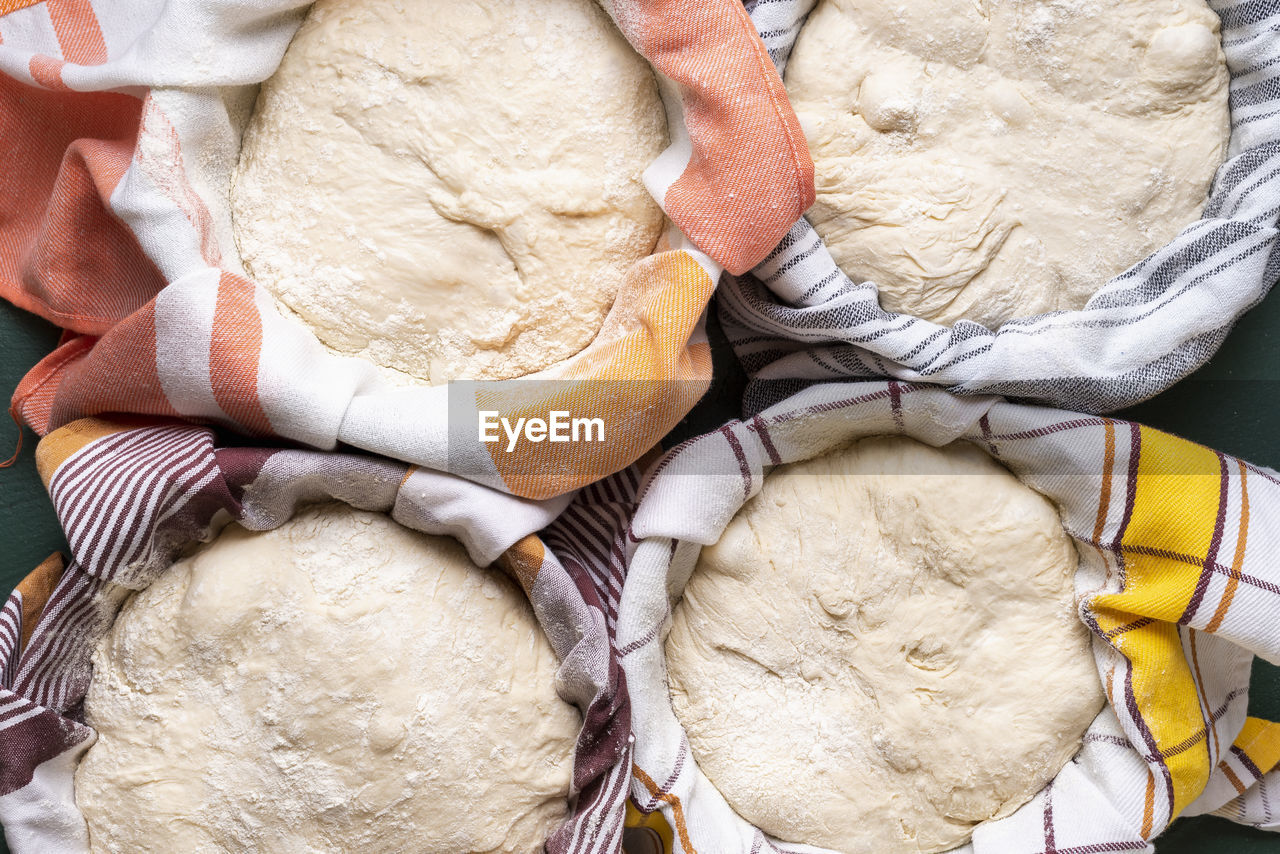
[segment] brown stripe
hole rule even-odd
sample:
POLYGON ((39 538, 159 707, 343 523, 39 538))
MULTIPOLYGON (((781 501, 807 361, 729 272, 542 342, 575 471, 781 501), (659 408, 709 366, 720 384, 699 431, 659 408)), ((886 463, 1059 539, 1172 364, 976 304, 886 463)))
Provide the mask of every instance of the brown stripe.
POLYGON ((1000 456, 998 448, 992 440, 992 433, 989 420, 989 413, 982 415, 979 421, 980 432, 986 446, 991 455, 998 458, 1000 456))
MULTIPOLYGON (((1157 763, 1161 771, 1167 792, 1169 816, 1173 815, 1176 801, 1171 773, 1160 751, 1159 744, 1139 708, 1133 686, 1133 667, 1128 667, 1124 674, 1124 691, 1125 709, 1147 748, 1148 752, 1147 761, 1157 763)), ((1150 795, 1154 798, 1154 779, 1148 766, 1149 781, 1148 786, 1150 795)), ((1149 836, 1149 830, 1143 833, 1144 839, 1149 836)))
POLYGON ((1211 580, 1223 536, 1228 503, 1228 494, 1230 482, 1230 470, 1224 455, 1219 452, 1215 452, 1220 468, 1219 502, 1215 517, 1215 523, 1212 535, 1194 592, 1182 616, 1177 621, 1179 625, 1187 625, 1194 617, 1199 608, 1211 580))
POLYGON ((1120 626, 1105 632, 1103 636, 1105 640, 1110 641, 1122 634, 1142 628, 1155 622, 1153 618, 1147 617, 1141 617, 1133 622, 1120 626))
POLYGON ((1238 794, 1243 794, 1246 788, 1244 784, 1225 762, 1219 766, 1228 780, 1233 786, 1238 794))
POLYGON ((1204 629, 1212 634, 1220 628, 1232 601, 1239 583, 1240 572, 1246 547, 1249 522, 1249 507, 1247 483, 1247 466, 1237 459, 1240 475, 1241 501, 1240 519, 1238 523, 1238 535, 1231 569, 1225 589, 1213 616, 1204 629))
POLYGON ((1039 438, 1056 433, 1087 426, 1094 426, 1105 423, 1109 419, 1093 418, 1082 418, 1071 420, 1032 430, 1006 434, 993 434, 989 439, 1001 441, 1039 438))
POLYGON ((1244 750, 1234 744, 1229 750, 1256 779, 1260 779, 1264 776, 1264 772, 1257 766, 1244 750))
MULTIPOLYGON (((1203 686, 1204 682, 1198 660, 1198 647, 1196 639, 1198 633, 1194 630, 1188 630, 1188 637, 1192 663, 1195 676, 1195 686, 1203 712, 1212 716, 1212 711, 1209 706, 1209 702, 1203 686)), ((1216 728, 1210 727, 1213 738, 1213 750, 1210 760, 1214 757, 1221 759, 1221 746, 1216 728)))
POLYGON ((40 765, 83 741, 93 733, 86 727, 69 721, 54 712, 43 710, 42 712, 5 728, 5 738, 0 740, 0 797, 30 785, 35 771, 40 765))
POLYGON ((672 808, 677 831, 683 848, 687 854, 698 854, 689 838, 682 805, 678 797, 673 794, 659 790, 656 784, 638 765, 633 763, 632 768, 633 774, 649 791, 651 795, 661 801, 669 804, 672 808))
POLYGON ((1053 780, 1049 781, 1044 790, 1043 829, 1045 843, 1043 854, 1057 854, 1056 849, 1053 822, 1052 793, 1053 780))
POLYGON ((660 627, 654 627, 640 638, 626 645, 619 650, 619 657, 624 658, 636 650, 641 648, 651 642, 655 639, 660 627))
POLYGON ((1207 729, 1211 728, 1226 712, 1232 702, 1243 692, 1238 688, 1228 693, 1222 705, 1216 710, 1208 709, 1204 710, 1208 713, 1208 721, 1198 732, 1170 748, 1160 751, 1158 759, 1167 759, 1180 754, 1193 747, 1206 737, 1207 729))
POLYGON ((890 380, 888 384, 891 412, 896 429, 900 432, 904 432, 904 420, 901 402, 901 389, 896 381, 890 380))
POLYGON ((781 458, 772 440, 767 427, 762 419, 757 414, 752 421, 752 427, 758 435, 765 450, 772 464, 777 465, 782 462, 781 458))
POLYGON ((1266 470, 1246 462, 1240 461, 1245 466, 1254 474, 1261 477, 1275 485, 1280 486, 1280 479, 1277 479, 1273 474, 1266 470))
POLYGON ((1130 441, 1125 501, 1121 521, 1111 546, 1121 557, 1119 564, 1122 589, 1125 584, 1126 575, 1123 554, 1120 550, 1128 527, 1131 521, 1136 499, 1137 476, 1141 451, 1141 428, 1137 425, 1129 423, 1130 441))
MULTIPOLYGON (((1203 559, 1165 549, 1132 544, 1121 546, 1113 544, 1104 547, 1109 551, 1125 554, 1133 554, 1163 558, 1195 566, 1203 566, 1203 559)), ((1221 574, 1274 594, 1280 595, 1280 585, 1244 573, 1233 567, 1227 567, 1219 563, 1214 563, 1213 570, 1221 574)))
POLYGON ((1131 841, 1129 842, 1117 842, 1101 843, 1057 849, 1055 854, 1105 854, 1112 852, 1141 851, 1147 849, 1148 843, 1140 841, 1131 841))
POLYGON ((744 500, 749 496, 752 484, 752 478, 750 466, 740 442, 731 429, 732 425, 726 425, 718 431, 723 434, 734 453, 739 465, 740 473, 743 479, 744 500))

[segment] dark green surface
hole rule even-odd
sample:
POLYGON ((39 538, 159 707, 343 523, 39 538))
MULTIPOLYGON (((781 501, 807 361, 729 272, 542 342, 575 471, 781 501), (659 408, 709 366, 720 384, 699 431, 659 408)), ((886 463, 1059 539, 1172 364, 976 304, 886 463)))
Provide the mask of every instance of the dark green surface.
MULTIPOLYGON (((1280 341, 1280 294, 1273 295, 1244 317, 1212 360, 1197 372, 1158 397, 1116 414, 1171 432, 1261 465, 1280 469, 1280 357, 1276 356, 1280 341)), ((1159 854, 1280 854, 1280 835, 1243 827, 1222 819, 1199 817, 1177 820, 1156 843, 1159 854)), ((1280 668, 1255 659, 1250 689, 1249 713, 1256 716, 1280 721, 1280 668)))
MULTIPOLYGON (((1280 344, 1280 298, 1273 298, 1244 318, 1212 363, 1167 393, 1120 414, 1264 465, 1280 469, 1280 394, 1280 360, 1273 355, 1280 344)), ((0 586, 7 593, 23 575, 52 552, 67 549, 34 466, 35 438, 28 432, 17 464, 0 472, 0 586)), ((1199 817, 1179 820, 1157 841, 1158 854, 1280 854, 1280 836, 1247 828, 1220 819, 1199 817)), ((58 333, 51 325, 0 302, 0 387, 7 397, 28 368, 55 346, 58 333)), ((1280 720, 1280 669, 1255 661, 1249 704, 1250 714, 1280 720)), ((718 382, 714 400, 699 408, 675 431, 679 436, 694 435, 716 426, 708 421, 711 410, 724 410, 735 393, 740 401, 741 385, 718 382)), ((17 428, 6 419, 0 434, 0 459, 7 458, 17 443, 17 428)), ((0 839, 0 854, 9 852, 0 839)), ((717 361, 718 372, 729 367, 717 361)))
MULTIPOLYGON (((36 471, 33 455, 38 439, 30 430, 23 429, 22 450, 14 466, 0 470, 0 585, 6 595, 27 572, 55 551, 67 549, 47 495, 36 471)), ((56 346, 59 330, 39 318, 0 301, 0 383, 6 412, 11 393, 28 369, 56 346)), ((0 420, 0 461, 8 459, 18 445, 19 427, 7 415, 0 420)))

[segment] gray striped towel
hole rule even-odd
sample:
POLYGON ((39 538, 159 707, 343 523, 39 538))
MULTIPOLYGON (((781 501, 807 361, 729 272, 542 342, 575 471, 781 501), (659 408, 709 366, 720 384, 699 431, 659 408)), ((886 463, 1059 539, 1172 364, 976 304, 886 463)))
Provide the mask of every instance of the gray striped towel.
MULTIPOLYGON (((1172 242, 1105 284, 1082 310, 1054 312, 1010 321, 994 331, 964 320, 951 327, 880 309, 874 283, 855 283, 841 272, 812 226, 802 218, 763 262, 747 275, 722 279, 718 302, 721 322, 750 378, 745 411, 757 412, 813 381, 883 377, 936 384, 960 394, 997 394, 1089 412, 1104 412, 1136 403, 1164 390, 1208 361, 1241 315, 1261 301, 1280 274, 1277 225, 1280 220, 1280 5, 1273 0, 1208 0, 1222 23, 1222 41, 1230 73, 1231 138, 1226 162, 1218 170, 1201 220, 1185 228, 1172 242)), ((782 71, 813 0, 754 0, 746 5, 776 65, 782 71)))

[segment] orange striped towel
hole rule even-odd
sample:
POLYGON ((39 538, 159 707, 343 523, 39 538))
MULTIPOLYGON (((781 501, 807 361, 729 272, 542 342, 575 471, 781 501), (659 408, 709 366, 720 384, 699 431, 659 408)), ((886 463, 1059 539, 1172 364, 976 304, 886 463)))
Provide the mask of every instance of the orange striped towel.
MULTIPOLYGON (((275 69, 306 7, 296 0, 243 4, 179 0, 9 0, 0 3, 0 133, 9 158, 0 174, 0 296, 65 328, 65 342, 30 373, 14 395, 11 412, 42 435, 84 416, 114 412, 185 418, 329 449, 343 443, 437 469, 457 458, 470 477, 514 494, 541 497, 591 482, 632 462, 678 421, 704 391, 711 372, 701 318, 722 267, 743 271, 759 261, 813 200, 812 166, 776 71, 742 7, 734 0, 615 0, 610 9, 623 32, 654 65, 670 106, 671 147, 646 172, 644 179, 675 224, 666 250, 634 265, 611 315, 612 332, 545 377, 572 381, 581 416, 603 419, 608 442, 546 445, 534 457, 499 453, 472 437, 449 443, 447 393, 440 389, 391 390, 378 383, 368 363, 331 356, 304 330, 282 317, 262 290, 226 265, 226 172, 239 146, 220 91, 265 79, 275 69)), ((520 394, 520 414, 548 417, 558 403, 520 394)), ((474 398, 463 408, 469 419, 480 408, 474 398)))

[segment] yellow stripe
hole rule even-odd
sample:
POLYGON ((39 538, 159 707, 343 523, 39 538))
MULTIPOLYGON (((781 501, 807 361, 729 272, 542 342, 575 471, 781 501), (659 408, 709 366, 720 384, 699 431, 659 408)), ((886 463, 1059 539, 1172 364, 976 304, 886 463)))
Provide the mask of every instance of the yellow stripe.
MULTIPOLYGON (((646 815, 638 810, 629 797, 626 802, 626 812, 624 822, 624 827, 651 831, 646 836, 651 843, 660 846, 659 850, 660 854, 671 854, 674 850, 674 832, 661 811, 655 811, 646 815)), ((635 852, 625 849, 625 854, 644 854, 644 852, 635 852)))
POLYGON ((1280 723, 1253 717, 1248 717, 1233 745, 1244 753, 1262 774, 1266 774, 1280 764, 1280 723))
POLYGON ((1186 610, 1198 584, 1218 516, 1221 477, 1218 457, 1208 448, 1147 428, 1141 428, 1141 448, 1133 510, 1121 542, 1126 578, 1122 593, 1093 596, 1089 606, 1114 647, 1133 664, 1132 687, 1137 708, 1170 772, 1174 796, 1174 817, 1204 789, 1210 771, 1207 729, 1194 678, 1182 648, 1176 624, 1186 610))

